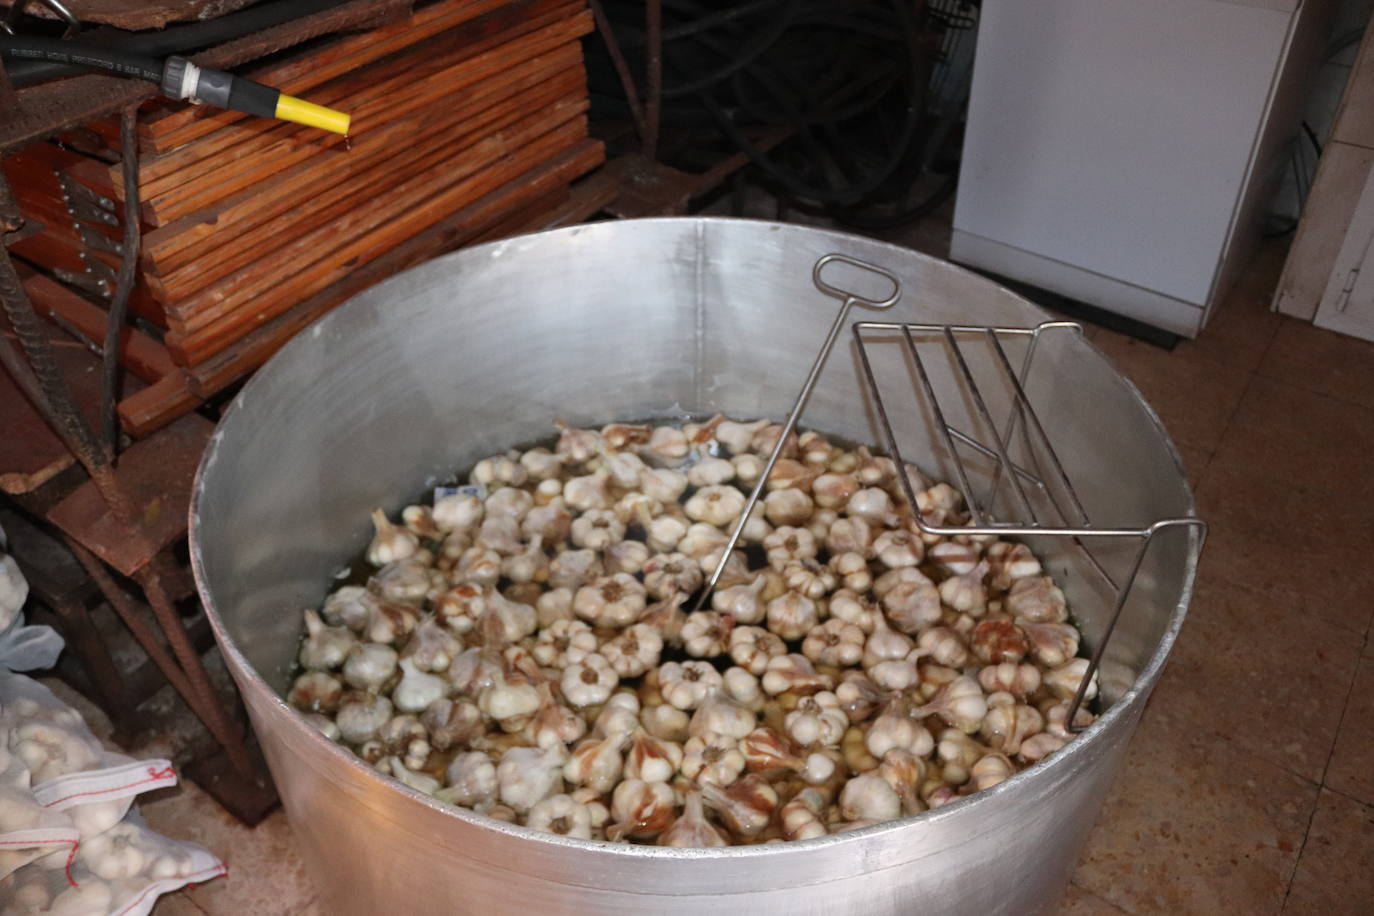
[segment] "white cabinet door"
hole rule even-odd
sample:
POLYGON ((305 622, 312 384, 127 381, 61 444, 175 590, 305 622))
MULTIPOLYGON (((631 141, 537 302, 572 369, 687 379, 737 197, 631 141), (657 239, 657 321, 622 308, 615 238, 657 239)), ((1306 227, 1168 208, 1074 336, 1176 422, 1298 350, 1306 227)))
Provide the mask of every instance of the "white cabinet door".
POLYGON ((1374 340, 1374 168, 1366 176, 1366 182, 1317 312, 1315 325, 1368 340, 1374 340))

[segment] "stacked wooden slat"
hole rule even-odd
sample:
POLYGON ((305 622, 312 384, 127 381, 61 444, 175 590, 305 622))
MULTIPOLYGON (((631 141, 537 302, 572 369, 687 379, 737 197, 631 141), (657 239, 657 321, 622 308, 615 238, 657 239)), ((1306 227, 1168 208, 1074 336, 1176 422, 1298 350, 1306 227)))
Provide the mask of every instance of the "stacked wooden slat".
MULTIPOLYGON (((583 0, 439 0, 398 23, 333 40, 258 68, 252 78, 353 115, 351 138, 199 106, 166 103, 141 112, 139 169, 143 242, 135 311, 166 329, 163 342, 176 371, 120 406, 127 428, 144 431, 244 376, 308 322, 370 284, 445 249, 538 226, 568 201, 570 183, 602 163, 602 147, 587 135, 587 92, 579 39, 594 27, 583 0)), ((30 207, 54 218, 76 193, 97 208, 98 253, 63 228, 18 253, 51 272, 95 268, 83 278, 108 294, 118 258, 123 192, 120 165, 55 148, 27 151, 5 165, 30 207)))

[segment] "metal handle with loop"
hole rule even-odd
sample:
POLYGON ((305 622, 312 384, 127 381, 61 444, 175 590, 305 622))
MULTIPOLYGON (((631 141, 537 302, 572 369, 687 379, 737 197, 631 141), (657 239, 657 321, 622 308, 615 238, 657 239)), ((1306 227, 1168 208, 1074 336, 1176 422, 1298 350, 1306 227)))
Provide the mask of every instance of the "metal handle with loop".
POLYGON ((701 610, 706 604, 742 534, 744 528, 790 435, 794 430, 852 307, 859 305, 878 310, 890 308, 901 298, 901 284, 897 277, 885 269, 873 264, 838 253, 830 253, 818 259, 812 270, 813 284, 825 295, 841 300, 842 304, 788 415, 777 441, 737 521, 714 569, 693 607, 693 612, 701 610), (882 278, 891 284, 891 292, 885 298, 875 299, 834 285, 823 278, 824 268, 833 263, 844 264, 882 278))

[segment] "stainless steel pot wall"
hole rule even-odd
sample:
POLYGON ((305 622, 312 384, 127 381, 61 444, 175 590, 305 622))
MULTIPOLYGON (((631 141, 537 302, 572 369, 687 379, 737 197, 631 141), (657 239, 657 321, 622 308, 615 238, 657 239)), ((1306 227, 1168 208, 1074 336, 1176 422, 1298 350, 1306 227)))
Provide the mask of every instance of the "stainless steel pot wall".
MULTIPOLYGON (((1191 535, 1163 539, 1151 552, 1103 666, 1108 712, 1066 750, 989 791, 907 820, 801 843, 704 850, 651 848, 569 840, 487 820, 436 802, 384 777, 313 731, 281 699, 301 627, 300 609, 320 602, 341 563, 366 544, 369 507, 398 508, 428 485, 492 452, 548 436, 553 419, 596 425, 618 418, 784 415, 838 306, 810 284, 815 259, 833 250, 885 266, 901 278, 906 294, 881 320, 1033 325, 1046 317, 1024 299, 952 265, 875 241, 794 226, 714 219, 669 219, 594 224, 480 246, 426 264, 364 293, 305 331, 258 373, 229 409, 204 459, 191 512, 192 554, 202 598, 265 751, 301 850, 328 913, 781 913, 1029 913, 1051 908, 1065 883, 1185 613, 1198 552, 1191 535)), ((1172 446, 1140 395, 1079 334, 1057 331, 1036 351, 1028 391, 1090 510, 1102 521, 1135 523, 1191 513, 1191 496, 1172 446)), ((802 422, 857 441, 878 442, 851 345, 845 340, 835 349, 802 422)), ((889 409, 910 459, 940 474, 947 461, 912 390, 910 368, 895 347, 877 360, 889 409)), ((1089 644, 1100 638, 1106 612, 1100 582, 1076 547, 1046 539, 1035 546, 1065 588, 1089 644)), ((947 404, 964 403, 950 374, 936 374, 947 404)), ((955 424, 978 425, 955 409, 955 424)), ((1103 553, 1109 571, 1122 559, 1103 553)))

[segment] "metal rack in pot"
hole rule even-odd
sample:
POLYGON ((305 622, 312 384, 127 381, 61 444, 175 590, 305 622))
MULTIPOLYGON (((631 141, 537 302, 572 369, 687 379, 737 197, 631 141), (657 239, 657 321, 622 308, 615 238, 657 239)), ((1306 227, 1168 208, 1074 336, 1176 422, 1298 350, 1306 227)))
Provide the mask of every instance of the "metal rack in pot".
MULTIPOLYGON (((1208 526, 1198 517, 1159 518, 1142 525, 1109 526, 1094 524, 1027 394, 1026 387, 1037 346, 1047 334, 1082 334, 1081 325, 1066 321, 1045 321, 1033 327, 1012 327, 859 321, 850 326, 863 379, 914 524, 922 534, 944 537, 963 536, 1059 537, 1073 540, 1109 589, 1114 605, 1065 717, 1070 731, 1082 731, 1074 719, 1094 679, 1144 561, 1158 534, 1173 529, 1194 529, 1201 544, 1208 526), (945 448, 969 516, 969 525, 940 524, 923 517, 869 351, 874 333, 897 337, 915 374, 917 403, 925 407, 945 448), (990 433, 991 444, 953 425, 936 390, 922 344, 938 342, 952 364, 951 374, 982 427, 990 433), (1012 396, 1006 419, 999 425, 965 354, 965 345, 980 340, 991 349, 993 365, 1012 396), (1084 540, 1136 541, 1124 575, 1112 576, 1084 540), (993 462, 990 481, 980 500, 960 448, 993 462), (1019 516, 999 519, 991 511, 1004 482, 1019 516), (1018 339, 1027 343, 1018 371, 1003 343, 1018 339), (1010 446, 1019 434, 1025 442, 1029 461, 1013 462, 1010 446), (1037 500, 1050 510, 1050 518, 1036 508, 1037 500)), ((695 607, 699 609, 706 603, 806 405, 854 305, 880 310, 892 307, 902 296, 899 278, 879 266, 837 253, 822 256, 813 266, 813 282, 819 291, 843 303, 812 365, 763 470, 695 607), (875 275, 891 285, 891 291, 879 299, 836 286, 825 278, 826 268, 835 263, 875 275)))

